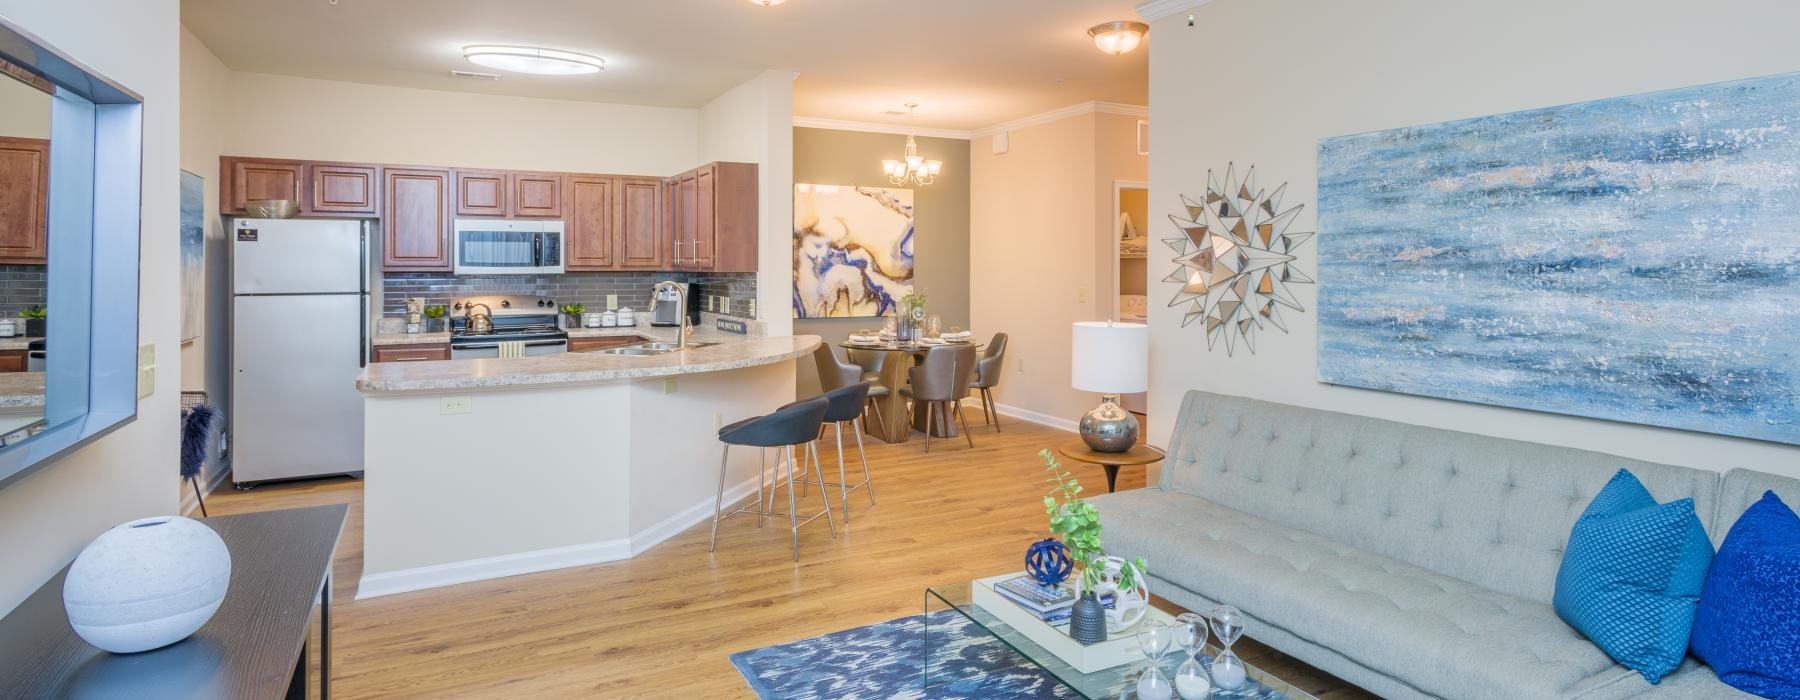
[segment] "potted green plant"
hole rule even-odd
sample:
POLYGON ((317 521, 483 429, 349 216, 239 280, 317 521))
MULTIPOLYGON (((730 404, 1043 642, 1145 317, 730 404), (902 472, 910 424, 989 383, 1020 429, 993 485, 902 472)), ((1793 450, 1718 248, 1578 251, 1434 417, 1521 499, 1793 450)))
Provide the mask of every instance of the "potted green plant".
POLYGON ((443 320, 447 312, 446 305, 429 305, 424 308, 423 313, 428 320, 429 318, 427 332, 443 332, 448 329, 443 327, 443 320))
POLYGON ((912 292, 903 296, 900 301, 899 316, 896 326, 896 339, 903 343, 916 341, 919 336, 918 330, 925 316, 927 297, 924 292, 912 292))
POLYGON ((585 306, 581 304, 564 304, 559 308, 568 318, 568 328, 577 328, 581 327, 582 315, 585 311, 585 306))
POLYGON ((25 319, 25 330, 24 335, 31 337, 44 337, 46 333, 47 309, 44 305, 33 305, 20 312, 19 316, 25 319))
POLYGON ((1115 596, 1115 618, 1124 621, 1136 610, 1126 611, 1124 607, 1147 605, 1148 590, 1139 579, 1140 574, 1147 573, 1147 564, 1142 557, 1129 561, 1106 555, 1101 537, 1102 528, 1098 511, 1079 496, 1084 489, 1071 473, 1065 471, 1049 449, 1039 451, 1053 488, 1043 500, 1051 532, 1061 538, 1073 561, 1080 567, 1079 598, 1071 615, 1070 636, 1085 645, 1106 640, 1108 615, 1098 598, 1109 589, 1115 596))

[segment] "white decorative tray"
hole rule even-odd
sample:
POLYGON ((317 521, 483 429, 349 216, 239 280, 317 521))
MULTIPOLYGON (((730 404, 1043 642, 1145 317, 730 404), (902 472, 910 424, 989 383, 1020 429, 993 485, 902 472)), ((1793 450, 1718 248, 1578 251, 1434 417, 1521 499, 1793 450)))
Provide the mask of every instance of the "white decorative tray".
MULTIPOLYGON (((1146 659, 1136 639, 1137 626, 1109 634, 1107 641, 1085 646, 1068 636, 1068 622, 1055 625, 1042 621, 1033 613, 995 592, 992 586, 1025 573, 1014 572, 975 580, 970 588, 974 604, 1002 621, 1032 641, 1058 657, 1081 673, 1086 674, 1146 659)), ((1160 620, 1173 626, 1173 616, 1151 606, 1143 620, 1160 620)))

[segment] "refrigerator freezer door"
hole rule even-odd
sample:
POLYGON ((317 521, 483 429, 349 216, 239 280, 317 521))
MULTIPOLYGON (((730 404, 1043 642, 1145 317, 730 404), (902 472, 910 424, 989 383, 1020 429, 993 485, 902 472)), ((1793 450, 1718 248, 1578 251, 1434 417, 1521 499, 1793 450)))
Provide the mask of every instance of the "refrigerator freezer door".
POLYGON ((353 384, 360 371, 366 294, 291 296, 240 296, 233 299, 233 382, 234 478, 241 483, 360 471, 363 467, 363 400, 353 384))
POLYGON ((365 265, 362 222, 353 220, 237 219, 232 222, 234 294, 289 294, 365 292, 365 265))

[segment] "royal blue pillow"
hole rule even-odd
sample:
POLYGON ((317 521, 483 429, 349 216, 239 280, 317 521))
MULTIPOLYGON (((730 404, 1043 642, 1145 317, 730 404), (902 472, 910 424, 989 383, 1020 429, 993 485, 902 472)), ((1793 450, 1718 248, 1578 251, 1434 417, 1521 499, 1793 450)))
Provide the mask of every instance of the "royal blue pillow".
POLYGON ((1766 492, 1760 500, 1745 511, 1728 532, 1706 577, 1694 627, 1691 646, 1694 654, 1711 666, 1722 680, 1733 687, 1768 698, 1800 699, 1800 570, 1800 518, 1772 492, 1766 492))
POLYGON ((1685 656, 1701 589, 1713 551, 1690 497, 1659 505, 1633 474, 1622 468, 1594 498, 1573 528, 1556 581, 1553 603, 1557 614, 1622 665, 1639 672, 1653 685, 1678 667, 1685 656))

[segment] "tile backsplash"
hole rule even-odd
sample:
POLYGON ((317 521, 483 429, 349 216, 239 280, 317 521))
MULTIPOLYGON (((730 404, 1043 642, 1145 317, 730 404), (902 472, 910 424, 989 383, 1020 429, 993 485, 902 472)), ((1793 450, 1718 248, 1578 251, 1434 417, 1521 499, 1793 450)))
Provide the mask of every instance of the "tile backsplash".
POLYGON ((42 264, 0 264, 0 318, 17 318, 20 311, 34 305, 46 304, 47 295, 47 267, 42 264))
POLYGON ((667 279, 702 285, 707 295, 730 296, 729 308, 722 314, 743 318, 754 318, 751 309, 756 296, 756 273, 612 272, 571 272, 557 275, 456 275, 445 273, 388 273, 383 277, 383 317, 403 317, 406 297, 422 297, 427 305, 440 304, 448 305, 461 298, 494 294, 532 295, 554 299, 558 304, 579 303, 591 310, 605 310, 607 294, 617 295, 617 305, 642 311, 648 309, 651 289, 656 282, 667 279))

